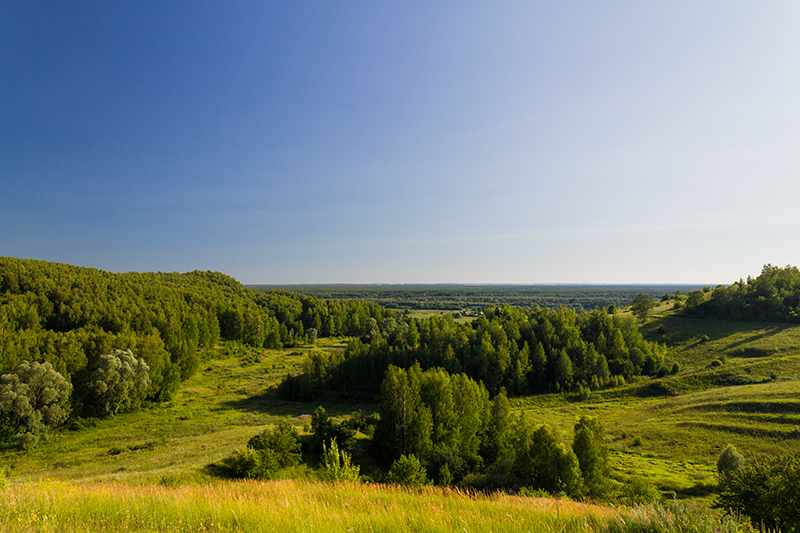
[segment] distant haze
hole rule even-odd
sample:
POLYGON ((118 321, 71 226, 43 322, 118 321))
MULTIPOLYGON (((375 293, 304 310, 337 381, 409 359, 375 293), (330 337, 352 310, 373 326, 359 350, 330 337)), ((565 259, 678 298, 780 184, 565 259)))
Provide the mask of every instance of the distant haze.
POLYGON ((624 283, 727 284, 759 273, 763 264, 797 264, 800 229, 800 3, 794 2, 379 2, 31 2, 14 0, 0 4, 0 255, 62 262, 114 271, 218 270, 249 284, 386 283, 624 283))

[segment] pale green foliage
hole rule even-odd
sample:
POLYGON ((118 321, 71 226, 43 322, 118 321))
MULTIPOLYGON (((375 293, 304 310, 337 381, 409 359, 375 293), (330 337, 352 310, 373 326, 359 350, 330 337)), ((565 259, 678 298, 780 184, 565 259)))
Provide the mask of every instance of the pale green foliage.
POLYGON ((745 463, 745 459, 743 455, 739 453, 737 449, 732 445, 728 445, 719 456, 717 463, 717 470, 719 474, 723 475, 729 472, 742 468, 745 463))
POLYGON ((321 462, 322 469, 319 474, 321 479, 328 481, 348 481, 355 482, 359 481, 360 471, 360 467, 352 463, 350 454, 344 451, 340 451, 336 442, 336 439, 332 439, 328 448, 323 444, 323 452, 321 462))
POLYGON ((129 412, 137 410, 148 393, 151 383, 148 366, 143 359, 137 359, 130 350, 116 350, 112 353, 100 356, 97 366, 92 374, 88 384, 88 388, 90 396, 89 407, 91 415, 104 416, 112 416, 122 412, 129 412))
POLYGON ((72 388, 71 384, 59 373, 55 371, 50 363, 41 363, 22 361, 11 373, 0 376, 0 416, 13 434, 13 438, 23 447, 27 448, 37 443, 41 436, 50 428, 55 428, 65 421, 68 415, 67 404, 72 388))
POLYGON ((392 465, 387 475, 386 481, 390 483, 415 486, 421 486, 428 483, 427 472, 418 459, 412 454, 410 455, 401 455, 392 465))

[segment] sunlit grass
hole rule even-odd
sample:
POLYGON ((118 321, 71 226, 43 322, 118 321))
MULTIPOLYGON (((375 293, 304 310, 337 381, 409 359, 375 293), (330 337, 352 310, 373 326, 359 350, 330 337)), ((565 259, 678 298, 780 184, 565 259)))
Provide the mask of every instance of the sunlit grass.
POLYGON ((484 496, 431 488, 414 491, 377 485, 329 484, 294 481, 267 482, 223 482, 167 488, 157 485, 134 485, 111 483, 75 483, 45 482, 11 485, 0 494, 0 532, 34 531, 122 531, 173 532, 204 531, 209 532, 318 531, 428 531, 439 532, 566 531, 583 532, 606 531, 610 521, 621 516, 619 511, 610 508, 572 502, 498 495, 484 496))

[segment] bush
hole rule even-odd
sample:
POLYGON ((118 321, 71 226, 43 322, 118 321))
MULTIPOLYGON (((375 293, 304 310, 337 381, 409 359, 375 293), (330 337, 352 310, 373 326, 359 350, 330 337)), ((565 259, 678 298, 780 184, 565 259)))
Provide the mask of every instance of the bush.
POLYGON ((256 450, 250 447, 243 447, 235 451, 233 455, 223 459, 222 464, 231 477, 253 479, 271 479, 280 468, 278 457, 272 450, 256 450))
POLYGON ((248 447, 260 452, 272 452, 269 454, 274 456, 280 468, 284 468, 296 465, 300 462, 300 452, 301 446, 298 440, 298 430, 287 421, 282 420, 273 428, 267 429, 251 438, 248 442, 248 447))
POLYGON ((744 456, 739 453, 733 445, 728 445, 719 456, 717 463, 717 468, 718 474, 723 475, 735 470, 742 468, 746 462, 744 456))
POLYGON ((622 491, 622 500, 631 505, 636 504, 652 503, 661 499, 661 495, 657 489, 653 486, 651 482, 644 478, 640 477, 634 477, 625 484, 622 491))
POLYGON ((414 486, 421 486, 428 483, 427 472, 425 468, 413 454, 407 456, 403 455, 393 463, 387 475, 386 481, 390 483, 414 486))
POLYGON ((151 384, 148 366, 143 359, 137 359, 130 350, 121 350, 117 349, 113 353, 101 355, 87 385, 89 393, 85 409, 88 415, 100 417, 113 416, 119 413, 137 411, 147 394, 151 384))
POLYGON ((778 529, 784 533, 800 533, 800 451, 790 455, 765 458, 751 462, 740 468, 728 471, 719 476, 720 493, 714 504, 715 507, 724 509, 729 513, 741 513, 748 516, 754 523, 773 529, 778 529))
POLYGON ((360 473, 360 466, 352 464, 351 455, 345 451, 340 451, 336 442, 336 439, 332 439, 328 448, 323 443, 322 468, 319 475, 321 479, 328 481, 346 481, 355 482, 359 481, 360 473))
POLYGON ((49 428, 57 428, 68 418, 68 402, 72 388, 71 384, 47 362, 42 364, 35 362, 22 361, 11 373, 0 376, 0 425, 5 427, 7 435, 12 437, 21 447, 28 448, 36 444, 49 428))

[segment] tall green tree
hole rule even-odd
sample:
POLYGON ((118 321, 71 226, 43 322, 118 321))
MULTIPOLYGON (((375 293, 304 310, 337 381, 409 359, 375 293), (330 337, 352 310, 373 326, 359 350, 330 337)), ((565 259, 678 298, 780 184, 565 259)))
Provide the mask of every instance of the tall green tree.
POLYGON ((572 448, 578 461, 582 476, 586 493, 591 496, 600 497, 604 496, 608 491, 610 476, 609 454, 603 427, 597 419, 585 416, 581 416, 574 429, 574 436, 572 448))
POLYGON ((583 482, 577 457, 571 449, 565 446, 553 428, 548 425, 542 425, 534 429, 524 415, 517 423, 515 445, 515 460, 513 466, 513 474, 518 485, 549 492, 553 494, 565 493, 571 496, 579 496, 583 489, 583 482))
POLYGON ((430 410, 421 400, 421 368, 417 363, 407 371, 391 365, 386 372, 381 388, 381 399, 380 422, 376 430, 376 440, 382 443, 392 459, 404 455, 414 454, 425 458, 432 447, 431 435, 433 428, 433 418, 430 410))
POLYGON ((652 310, 656 305, 655 299, 650 295, 643 293, 639 293, 634 298, 631 305, 631 312, 642 322, 646 322, 647 318, 652 310))

